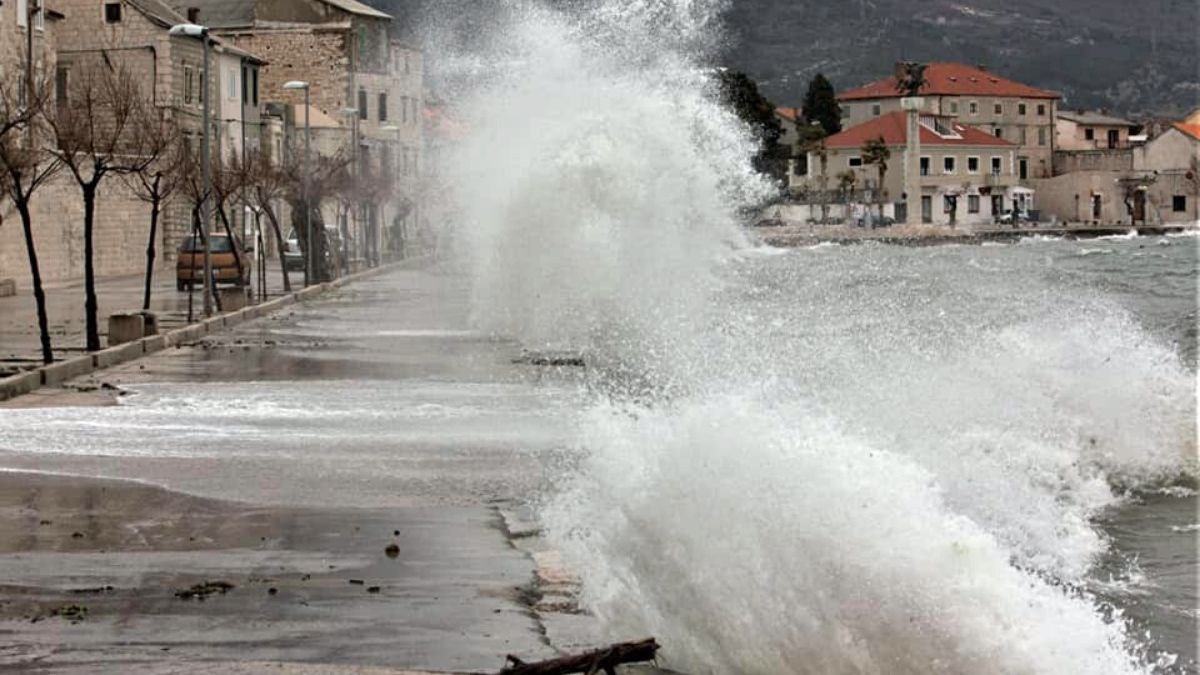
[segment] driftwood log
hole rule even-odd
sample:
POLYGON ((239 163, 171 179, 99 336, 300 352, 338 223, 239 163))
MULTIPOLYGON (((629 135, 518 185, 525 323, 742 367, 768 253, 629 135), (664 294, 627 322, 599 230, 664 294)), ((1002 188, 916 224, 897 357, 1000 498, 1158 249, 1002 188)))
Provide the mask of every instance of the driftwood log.
POLYGON ((642 641, 619 643, 603 648, 576 655, 567 656, 534 663, 526 663, 511 654, 507 656, 508 665, 501 671, 499 675, 564 675, 572 673, 582 673, 586 675, 593 675, 602 671, 608 675, 615 675, 615 667, 622 664, 644 662, 653 660, 659 647, 654 638, 650 638, 642 641))

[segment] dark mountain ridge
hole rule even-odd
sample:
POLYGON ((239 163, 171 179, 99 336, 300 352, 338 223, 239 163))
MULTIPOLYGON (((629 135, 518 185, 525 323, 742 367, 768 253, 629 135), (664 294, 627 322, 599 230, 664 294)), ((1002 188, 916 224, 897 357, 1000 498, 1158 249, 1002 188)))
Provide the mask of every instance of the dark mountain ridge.
MULTIPOLYGON (((822 71, 842 91, 887 76, 898 59, 986 64, 994 72, 1030 85, 1062 92, 1064 108, 1101 108, 1122 114, 1180 116, 1200 104, 1200 3, 1192 0, 906 0, 731 0, 727 16, 728 35, 724 64, 744 71, 760 82, 762 90, 779 105, 797 106, 811 76, 822 71)), ((502 4, 495 0, 367 0, 397 17, 397 32, 413 40, 422 33, 420 26, 428 21, 469 31, 486 30, 488 15, 502 4)))

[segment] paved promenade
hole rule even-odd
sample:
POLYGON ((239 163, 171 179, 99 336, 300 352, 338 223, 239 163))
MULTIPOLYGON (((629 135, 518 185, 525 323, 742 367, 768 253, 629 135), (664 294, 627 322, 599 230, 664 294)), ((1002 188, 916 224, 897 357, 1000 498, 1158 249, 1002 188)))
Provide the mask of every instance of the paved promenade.
MULTIPOLYGON (((34 297, 27 279, 20 279, 17 295, 0 298, 0 378, 18 370, 41 365, 41 355, 34 297)), ((46 286, 47 304, 52 344, 57 361, 85 353, 84 285, 80 280, 46 286)), ((97 294, 102 345, 107 345, 107 318, 114 312, 138 310, 142 307, 144 278, 142 274, 98 278, 97 294)), ((152 293, 151 309, 158 316, 160 333, 187 324, 189 293, 176 290, 173 268, 156 271, 152 293)), ((283 294, 282 278, 277 264, 268 264, 267 279, 267 299, 283 294)), ((202 299, 198 288, 193 298, 195 317, 203 319, 202 299)), ((301 288, 303 273, 293 272, 290 276, 293 290, 301 288)))

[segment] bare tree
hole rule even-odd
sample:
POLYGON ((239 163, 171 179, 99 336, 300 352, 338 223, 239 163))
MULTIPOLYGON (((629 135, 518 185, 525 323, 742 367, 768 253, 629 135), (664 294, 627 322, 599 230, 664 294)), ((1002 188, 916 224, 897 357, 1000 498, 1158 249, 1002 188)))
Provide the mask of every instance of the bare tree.
POLYGON ((159 221, 163 207, 180 186, 185 177, 186 150, 182 134, 173 116, 166 111, 152 106, 142 106, 139 111, 139 124, 142 138, 139 148, 143 161, 137 164, 134 170, 123 176, 125 182, 139 199, 149 204, 151 209, 146 252, 146 265, 144 279, 143 310, 150 310, 159 221))
MULTIPOLYGON (((45 86, 31 87, 33 96, 26 93, 22 102, 22 94, 9 84, 0 82, 0 199, 9 198, 21 219, 36 308, 42 358, 45 365, 54 361, 48 325, 46 300, 33 233, 31 202, 36 191, 62 167, 55 155, 45 151, 40 145, 47 133, 42 114, 49 88, 45 86)), ((17 87, 25 88, 26 83, 18 83, 17 87)))
POLYGON ((75 69, 66 100, 60 100, 55 114, 48 116, 56 141, 58 158, 76 182, 82 194, 84 206, 84 237, 86 347, 90 352, 101 349, 95 281, 94 230, 96 199, 99 187, 107 175, 136 172, 148 162, 139 153, 140 130, 135 122, 143 116, 138 113, 144 100, 132 76, 124 67, 111 65, 107 60, 102 64, 84 64, 75 69))
POLYGON ((288 182, 287 200, 291 207, 292 226, 307 260, 309 253, 309 246, 305 215, 305 208, 309 209, 314 239, 312 252, 314 264, 315 282, 329 281, 332 277, 328 262, 328 243, 321 205, 324 199, 333 196, 339 185, 343 183, 344 172, 351 162, 347 154, 340 150, 332 155, 316 154, 308 168, 308 186, 307 205, 303 188, 305 180, 305 164, 297 158, 300 153, 294 151, 287 154, 291 159, 281 165, 288 182))
POLYGON ((276 206, 288 194, 289 182, 287 174, 271 162, 269 157, 261 151, 251 151, 246 153, 244 171, 250 191, 250 196, 253 206, 265 214, 272 228, 278 252, 284 291, 290 293, 291 287, 287 269, 285 251, 286 247, 276 206))
POLYGON ((213 191, 213 206, 225 232, 233 246, 234 257, 239 279, 246 279, 239 238, 234 234, 230 217, 231 209, 238 204, 247 180, 246 165, 239 155, 234 154, 228 161, 222 161, 219 157, 214 158, 211 172, 213 191))

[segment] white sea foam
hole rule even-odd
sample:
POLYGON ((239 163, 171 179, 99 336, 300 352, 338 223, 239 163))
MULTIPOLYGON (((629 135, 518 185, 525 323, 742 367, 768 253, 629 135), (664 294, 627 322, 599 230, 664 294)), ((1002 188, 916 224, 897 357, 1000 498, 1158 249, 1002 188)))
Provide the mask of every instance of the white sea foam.
POLYGON ((580 455, 539 509, 549 537, 582 578, 582 601, 617 637, 650 633, 663 641, 665 662, 691 672, 811 672, 1134 673, 1153 668, 1120 615, 1086 593, 1089 571, 1108 545, 1091 518, 1121 498, 1113 486, 1141 486, 1195 469, 1193 380, 1172 350, 1150 339, 1119 307, 1038 286, 1034 269, 949 267, 947 250, 902 251, 875 245, 830 248, 819 255, 739 255, 738 219, 766 190, 748 164, 753 149, 741 124, 716 104, 704 59, 720 4, 696 0, 572 3, 574 15, 518 3, 480 55, 446 59, 473 65, 459 97, 472 131, 445 166, 464 216, 455 241, 474 282, 476 325, 535 345, 566 345, 594 356, 596 404, 585 413, 575 440, 580 455))

